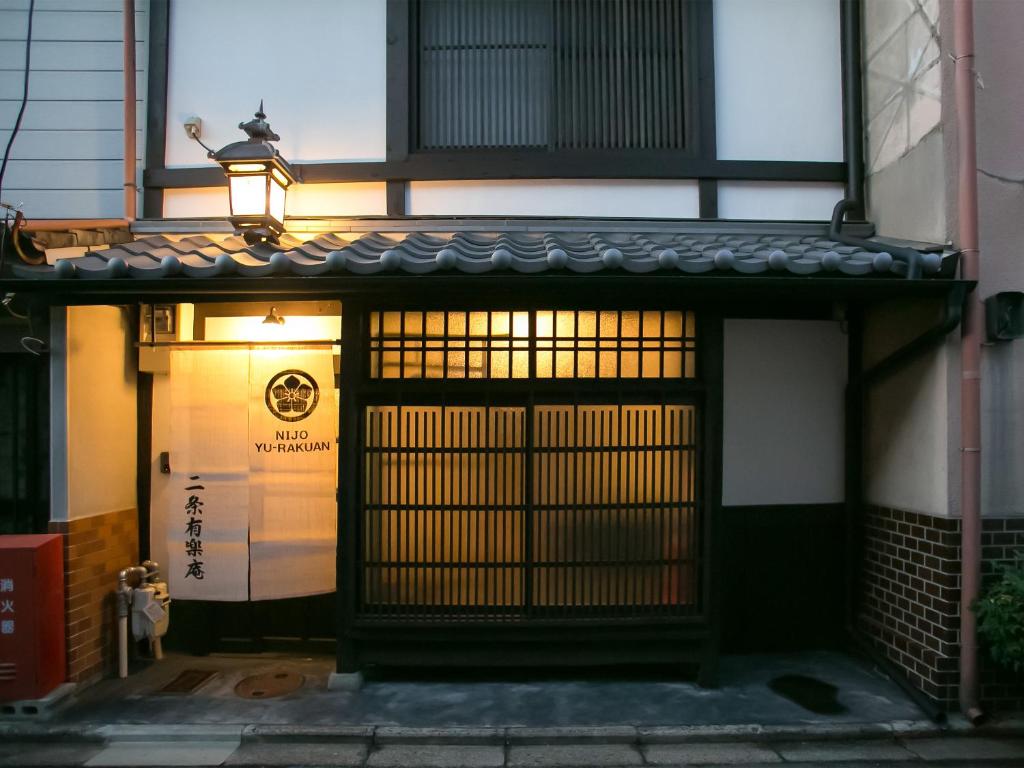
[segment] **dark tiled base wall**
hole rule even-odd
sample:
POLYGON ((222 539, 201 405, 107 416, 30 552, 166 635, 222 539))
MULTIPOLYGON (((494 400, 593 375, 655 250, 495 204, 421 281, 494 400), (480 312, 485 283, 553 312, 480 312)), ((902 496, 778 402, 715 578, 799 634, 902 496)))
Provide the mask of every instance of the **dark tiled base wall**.
MULTIPOLYGON (((864 524, 864 554, 858 618, 860 626, 891 661, 904 670, 911 682, 932 698, 951 708, 957 707, 959 635, 960 520, 936 517, 880 507, 867 507, 864 524)), ((998 563, 1011 561, 1014 549, 1024 549, 1024 518, 983 520, 982 539, 983 572, 988 582, 995 573, 998 563)), ((982 660, 982 693, 984 705, 1001 710, 1018 709, 1024 706, 1024 676, 1014 676, 993 666, 985 656, 982 660)))

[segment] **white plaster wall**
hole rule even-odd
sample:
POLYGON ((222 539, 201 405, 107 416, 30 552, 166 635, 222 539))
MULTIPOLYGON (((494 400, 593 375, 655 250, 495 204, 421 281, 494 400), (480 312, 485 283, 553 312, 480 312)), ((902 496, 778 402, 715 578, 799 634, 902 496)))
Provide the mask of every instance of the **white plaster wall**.
POLYGON ((185 119, 195 114, 203 119, 203 141, 216 148, 245 137, 236 126, 251 117, 262 98, 271 126, 283 138, 277 144, 283 155, 293 162, 384 160, 386 149, 385 120, 385 3, 381 0, 311 0, 283 3, 272 0, 173 0, 170 11, 166 166, 207 166, 206 151, 187 137, 182 126, 185 119), (239 26, 239 17, 252 20, 252 27, 239 26))
MULTIPOLYGON (((977 104, 981 278, 977 293, 983 299, 998 291, 1024 291, 1024 258, 1020 246, 1024 239, 1024 128, 1024 78, 1020 77, 1024 66, 1024 2, 989 2, 975 4, 976 66, 986 86, 976 92, 977 104)), ((982 458, 982 509, 984 515, 1001 516, 1024 515, 1024 382, 1024 339, 992 344, 983 348, 982 390, 983 423, 982 458)))
POLYGON ((715 76, 717 141, 719 159, 833 161, 842 161, 842 124, 839 1, 833 0, 714 0, 715 76))
MULTIPOLYGON (((385 183, 381 182, 353 182, 347 183, 297 184, 289 190, 286 200, 286 215, 291 217, 314 216, 329 216, 340 217, 386 215, 385 183)), ((192 218, 229 217, 228 187, 165 189, 163 215, 168 218, 192 218)))
POLYGON ((954 515, 960 469, 955 457, 960 438, 950 427, 948 416, 950 397, 948 374, 956 365, 955 340, 914 362, 904 369, 874 385, 866 399, 866 431, 865 494, 869 504, 938 516, 954 515))
POLYGON ((408 209, 409 215, 494 216, 554 216, 664 218, 698 218, 699 212, 697 181, 639 180, 505 180, 501 181, 427 181, 409 183, 408 209))
POLYGON ((847 367, 847 342, 837 322, 819 321, 737 319, 724 321, 724 353, 723 505, 748 505, 834 503, 844 500, 844 397, 847 367))
POLYGON ((761 220, 829 220, 836 203, 844 197, 844 186, 832 183, 731 181, 718 183, 718 215, 722 219, 761 220))
POLYGON ((55 455, 51 467, 62 474, 51 476, 51 485, 56 489, 63 485, 67 490, 54 493, 51 517, 55 520, 75 519, 136 507, 136 373, 127 313, 117 306, 67 307, 65 332, 56 334, 63 342, 65 355, 56 348, 53 366, 67 366, 62 374, 50 380, 62 386, 51 394, 51 412, 58 427, 52 434, 58 438, 63 431, 64 442, 51 447, 55 455))

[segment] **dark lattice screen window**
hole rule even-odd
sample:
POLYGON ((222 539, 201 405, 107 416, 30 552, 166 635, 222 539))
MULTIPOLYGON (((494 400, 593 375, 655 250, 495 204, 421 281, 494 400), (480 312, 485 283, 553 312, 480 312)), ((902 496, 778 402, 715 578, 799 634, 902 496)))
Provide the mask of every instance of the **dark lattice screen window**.
POLYGON ((614 150, 650 149, 679 150, 686 148, 686 0, 419 0, 417 17, 418 141, 420 149, 523 148, 614 150))
POLYGON ((693 312, 676 311, 562 310, 524 311, 393 311, 371 312, 369 332, 370 377, 376 379, 692 379, 696 377, 696 320, 693 312))

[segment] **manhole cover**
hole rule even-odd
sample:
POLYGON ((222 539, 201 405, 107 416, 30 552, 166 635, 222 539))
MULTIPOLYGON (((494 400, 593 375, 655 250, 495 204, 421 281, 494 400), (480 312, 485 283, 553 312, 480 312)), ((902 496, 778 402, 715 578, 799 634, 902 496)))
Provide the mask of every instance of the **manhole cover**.
POLYGON ((183 671, 171 681, 156 691, 162 694, 189 694, 195 691, 217 674, 217 670, 206 670, 188 669, 183 671))
POLYGON ((237 695, 244 698, 257 699, 269 698, 283 695, 293 692, 302 686, 304 682, 304 676, 298 673, 283 671, 276 671, 247 677, 240 681, 234 688, 237 695))

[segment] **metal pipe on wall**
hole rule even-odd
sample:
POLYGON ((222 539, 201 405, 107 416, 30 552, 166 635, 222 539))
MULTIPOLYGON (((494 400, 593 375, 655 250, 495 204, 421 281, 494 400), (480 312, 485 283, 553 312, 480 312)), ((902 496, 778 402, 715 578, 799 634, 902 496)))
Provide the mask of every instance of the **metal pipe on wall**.
MULTIPOLYGON (((983 716, 979 701, 978 658, 976 619, 972 606, 980 592, 980 528, 981 422, 980 418, 981 356, 984 322, 983 308, 976 290, 968 295, 961 346, 961 513, 962 523, 961 562, 959 703, 962 713, 975 725, 983 716)), ((954 4, 954 38, 953 43, 955 112, 957 121, 958 155, 957 244, 961 254, 961 279, 977 282, 980 272, 975 117, 975 93, 973 11, 973 0, 960 0, 954 4)))
POLYGON ((861 34, 861 0, 843 0, 840 9, 840 17, 842 46, 841 50, 844 160, 846 164, 846 179, 845 198, 853 202, 850 212, 852 217, 858 220, 864 220, 865 214, 863 142, 864 138, 863 114, 861 34))
POLYGON ((124 218, 129 222, 135 221, 137 206, 136 159, 136 113, 137 97, 136 93, 135 6, 134 0, 124 0, 123 9, 123 76, 124 82, 123 113, 124 211, 124 218))

